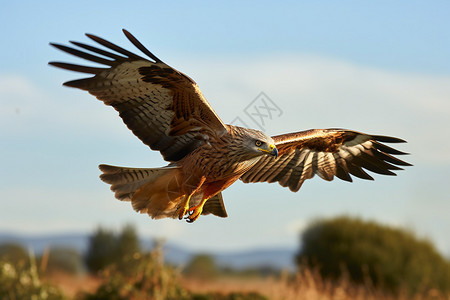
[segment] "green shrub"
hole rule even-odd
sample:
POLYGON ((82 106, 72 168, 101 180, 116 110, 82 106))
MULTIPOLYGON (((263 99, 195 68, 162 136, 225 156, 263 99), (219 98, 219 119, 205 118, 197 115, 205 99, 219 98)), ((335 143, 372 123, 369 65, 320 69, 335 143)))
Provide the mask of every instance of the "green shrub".
POLYGON ((204 280, 214 279, 218 274, 218 269, 213 258, 209 255, 205 254, 200 254, 193 257, 187 265, 183 272, 186 276, 191 277, 195 277, 199 279, 204 280))
POLYGON ((82 293, 77 296, 78 299, 89 300, 111 299, 118 300, 139 299, 170 300, 177 300, 190 299, 188 292, 183 289, 179 283, 177 270, 169 266, 163 264, 162 251, 160 247, 146 254, 135 253, 133 256, 127 256, 122 263, 128 264, 128 268, 119 268, 113 264, 106 268, 100 273, 105 282, 99 287, 95 293, 82 293))
POLYGON ((42 283, 38 275, 37 269, 34 261, 34 257, 30 257, 29 264, 14 264, 8 261, 0 261, 0 299, 8 300, 27 299, 40 299, 57 300, 66 299, 65 297, 59 289, 49 284, 42 283))
MULTIPOLYGON (((101 229, 91 238, 91 253, 107 253, 103 247, 99 247, 101 251, 95 247, 100 240, 112 241, 111 257, 121 252, 120 256, 110 261, 101 268, 98 274, 103 278, 102 283, 94 293, 81 292, 75 297, 79 300, 101 300, 105 299, 120 300, 142 300, 146 299, 159 300, 268 300, 257 293, 231 293, 227 294, 215 293, 200 294, 191 292, 185 289, 181 284, 180 271, 171 266, 164 264, 162 246, 160 241, 150 253, 142 253, 138 247, 132 247, 138 243, 133 227, 126 227, 119 236, 115 236, 112 232, 101 229)), ((204 280, 208 276, 215 276, 217 269, 213 259, 207 255, 199 255, 193 258, 187 269, 190 276, 197 276, 204 280)))
POLYGON ((14 243, 4 243, 0 245, 0 261, 9 262, 14 265, 18 265, 23 266, 27 264, 28 264, 28 254, 24 247, 22 245, 14 243))
POLYGON ((296 259, 299 266, 305 264, 310 267, 317 267, 324 278, 338 279, 345 275, 352 281, 359 283, 365 282, 395 292, 405 289, 411 293, 421 292, 436 288, 444 292, 450 291, 450 263, 440 255, 429 241, 419 240, 410 232, 356 219, 344 217, 334 219, 318 221, 309 226, 302 235, 302 247, 296 259))

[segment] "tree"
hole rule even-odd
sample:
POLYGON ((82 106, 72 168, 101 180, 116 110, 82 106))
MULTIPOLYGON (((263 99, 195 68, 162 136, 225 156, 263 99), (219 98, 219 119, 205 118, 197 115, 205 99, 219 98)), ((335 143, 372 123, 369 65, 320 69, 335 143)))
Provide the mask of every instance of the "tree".
POLYGON ((89 244, 86 256, 86 264, 91 272, 97 272, 112 264, 116 264, 120 268, 127 268, 129 263, 122 263, 135 254, 139 254, 141 250, 138 236, 134 227, 130 225, 126 225, 118 235, 112 231, 101 228, 101 227, 90 237, 89 244))
POLYGON ((105 229, 101 227, 99 227, 94 234, 90 237, 88 249, 86 255, 86 262, 88 269, 92 272, 97 272, 114 262, 114 258, 116 245, 116 238, 113 232, 105 229))
POLYGON ((134 227, 130 225, 126 225, 118 236, 116 243, 116 247, 114 250, 114 259, 116 266, 118 270, 125 273, 133 271, 136 266, 132 265, 138 261, 132 258, 140 255, 141 249, 138 236, 136 231, 134 227))
POLYGON ((115 256, 118 260, 128 255, 133 255, 133 254, 141 252, 139 240, 137 233, 135 229, 132 225, 126 225, 122 230, 117 239, 116 252, 115 256))

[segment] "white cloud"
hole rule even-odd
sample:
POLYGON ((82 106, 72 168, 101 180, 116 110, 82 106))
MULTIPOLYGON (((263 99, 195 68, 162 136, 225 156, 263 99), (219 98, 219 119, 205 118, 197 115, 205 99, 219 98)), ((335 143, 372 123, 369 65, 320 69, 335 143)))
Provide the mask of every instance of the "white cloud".
POLYGON ((31 81, 23 76, 15 75, 0 75, 0 118, 4 119, 14 114, 19 114, 23 109, 27 110, 31 105, 33 100, 36 96, 41 94, 36 88, 31 81))
MULTIPOLYGON (((35 93, 36 90, 32 83, 29 80, 22 76, 16 75, 8 75, 10 76, 4 75, 0 75, 0 92, 4 95, 2 96, 7 96, 16 95, 24 97, 32 97, 35 93)), ((7 103, 2 101, 2 105, 3 104, 7 103)))
POLYGON ((25 138, 29 136, 36 137, 36 133, 43 137, 51 136, 66 135, 67 131, 72 131, 71 135, 75 133, 81 133, 86 136, 92 133, 109 134, 123 134, 126 130, 116 116, 112 108, 107 108, 101 103, 86 93, 63 87, 58 82, 52 90, 45 90, 38 86, 32 79, 22 75, 12 74, 0 74, 0 132, 5 135, 25 138))
POLYGON ((302 219, 296 219, 291 221, 290 221, 285 224, 286 233, 289 235, 297 237, 299 233, 304 231, 309 223, 306 220, 302 219))

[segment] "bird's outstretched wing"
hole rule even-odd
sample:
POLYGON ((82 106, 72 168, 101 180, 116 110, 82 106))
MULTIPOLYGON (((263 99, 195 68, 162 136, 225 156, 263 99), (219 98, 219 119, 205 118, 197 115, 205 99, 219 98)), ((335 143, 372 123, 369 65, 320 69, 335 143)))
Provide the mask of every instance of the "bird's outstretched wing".
POLYGON ((410 164, 392 156, 406 154, 381 143, 400 143, 406 141, 391 137, 365 134, 353 131, 338 129, 316 129, 281 135, 272 137, 279 152, 278 159, 268 156, 262 156, 256 164, 240 178, 246 183, 253 182, 277 182, 293 191, 298 191, 305 180, 312 178, 315 174, 328 181, 333 180, 334 176, 346 181, 352 181, 350 174, 363 179, 373 180, 374 179, 361 168, 383 175, 395 175, 394 170, 401 170, 400 166, 410 166, 410 164))
POLYGON ((122 30, 127 38, 140 50, 152 60, 144 58, 94 35, 86 34, 89 38, 108 49, 104 50, 90 45, 71 41, 72 44, 82 49, 51 43, 54 47, 73 55, 106 66, 106 68, 94 67, 58 62, 50 62, 49 64, 60 68, 83 73, 93 74, 96 76, 65 82, 64 85, 81 89, 89 92, 107 105, 113 106, 119 113, 124 122, 140 140, 154 150, 159 150, 166 161, 178 161, 209 139, 218 137, 225 133, 227 128, 211 107, 200 91, 197 85, 192 79, 164 63, 149 51, 133 36, 128 31, 122 30))

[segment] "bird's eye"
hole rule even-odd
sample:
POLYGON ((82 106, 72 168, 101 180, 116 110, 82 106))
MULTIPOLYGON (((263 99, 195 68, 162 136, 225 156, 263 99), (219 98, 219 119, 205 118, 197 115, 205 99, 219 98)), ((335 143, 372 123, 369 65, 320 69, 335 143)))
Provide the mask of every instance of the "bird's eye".
POLYGON ((262 145, 262 142, 258 140, 255 142, 255 144, 258 148, 259 147, 262 145))

